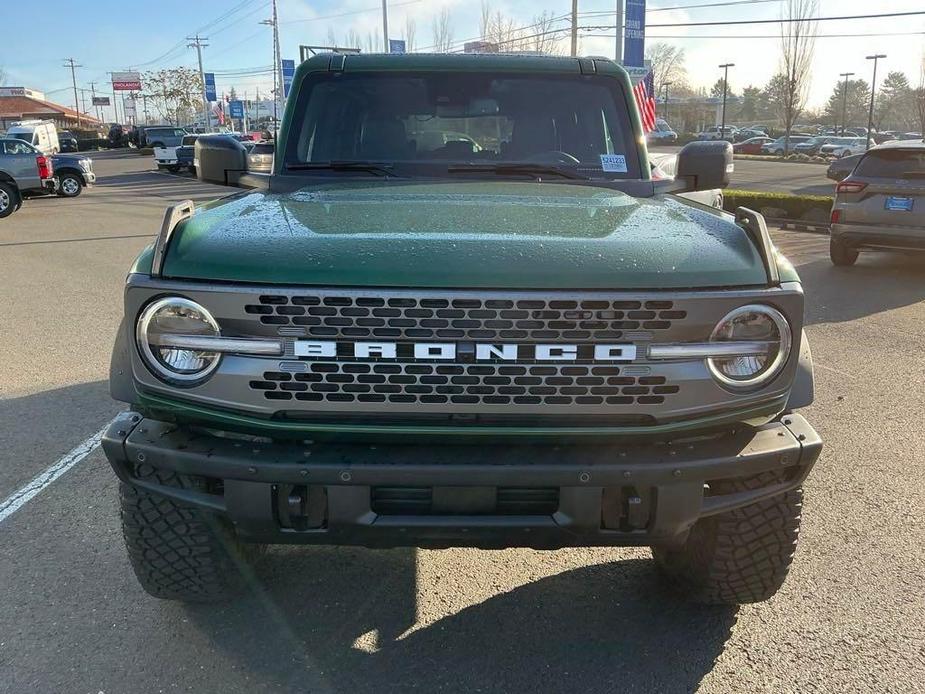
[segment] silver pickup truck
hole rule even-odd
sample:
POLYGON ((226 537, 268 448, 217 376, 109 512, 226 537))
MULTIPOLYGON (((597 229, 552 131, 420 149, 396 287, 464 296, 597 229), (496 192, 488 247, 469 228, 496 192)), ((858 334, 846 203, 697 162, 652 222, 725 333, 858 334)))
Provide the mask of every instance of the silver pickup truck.
POLYGON ((21 140, 13 138, 2 138, 0 142, 0 218, 6 217, 18 210, 22 203, 22 192, 54 190, 56 185, 53 173, 53 165, 51 159, 43 155, 33 146, 21 140))

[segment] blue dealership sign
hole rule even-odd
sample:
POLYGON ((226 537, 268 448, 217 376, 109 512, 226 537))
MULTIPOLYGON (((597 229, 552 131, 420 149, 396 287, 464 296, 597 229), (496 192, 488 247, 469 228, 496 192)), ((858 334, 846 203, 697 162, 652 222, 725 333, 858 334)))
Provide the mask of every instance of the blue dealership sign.
POLYGON ((389 52, 393 54, 402 54, 406 53, 406 40, 399 40, 389 39, 389 52))
POLYGON ((624 66, 644 67, 645 33, 645 18, 646 4, 645 0, 626 0, 626 9, 624 39, 624 66))
POLYGON ((295 60, 281 59, 281 67, 284 91, 284 98, 288 98, 293 82, 295 70, 295 60))
POLYGON ((244 104, 242 100, 233 100, 229 102, 229 112, 231 118, 240 119, 244 119, 244 104))
POLYGON ((217 101, 215 78, 214 73, 204 73, 205 99, 211 102, 217 101))

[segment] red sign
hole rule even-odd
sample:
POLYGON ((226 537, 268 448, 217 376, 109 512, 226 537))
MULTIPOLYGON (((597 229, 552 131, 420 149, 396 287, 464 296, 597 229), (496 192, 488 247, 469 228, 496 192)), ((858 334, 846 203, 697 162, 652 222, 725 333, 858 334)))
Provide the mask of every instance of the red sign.
POLYGON ((140 73, 133 71, 128 71, 124 72, 112 72, 112 83, 114 91, 141 91, 142 85, 140 73))

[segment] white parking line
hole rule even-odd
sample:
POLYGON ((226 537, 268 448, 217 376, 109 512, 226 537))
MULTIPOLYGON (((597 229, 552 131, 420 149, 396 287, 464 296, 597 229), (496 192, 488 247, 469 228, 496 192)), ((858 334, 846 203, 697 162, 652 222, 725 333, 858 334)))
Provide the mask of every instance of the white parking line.
POLYGON ((102 437, 109 425, 107 425, 74 448, 36 477, 0 503, 0 524, 39 494, 47 487, 84 459, 100 445, 102 437))

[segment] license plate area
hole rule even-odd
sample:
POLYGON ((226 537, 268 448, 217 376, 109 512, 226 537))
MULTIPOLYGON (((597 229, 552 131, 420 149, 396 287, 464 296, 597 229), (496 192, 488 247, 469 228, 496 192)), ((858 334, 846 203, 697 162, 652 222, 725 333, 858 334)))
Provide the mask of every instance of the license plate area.
POLYGON ((912 211, 914 206, 914 198, 902 196, 888 196, 885 201, 884 209, 888 211, 912 211))

